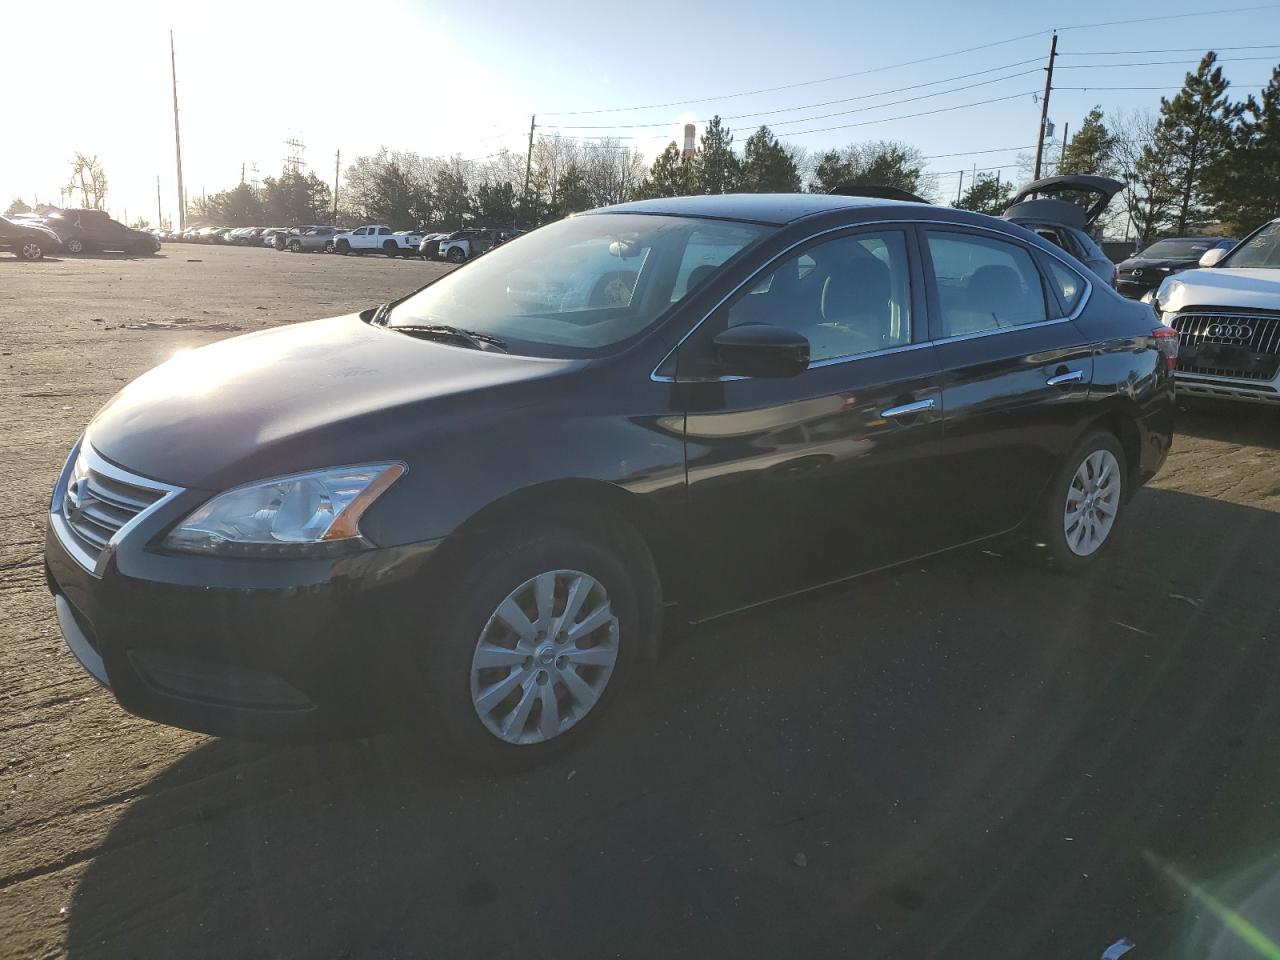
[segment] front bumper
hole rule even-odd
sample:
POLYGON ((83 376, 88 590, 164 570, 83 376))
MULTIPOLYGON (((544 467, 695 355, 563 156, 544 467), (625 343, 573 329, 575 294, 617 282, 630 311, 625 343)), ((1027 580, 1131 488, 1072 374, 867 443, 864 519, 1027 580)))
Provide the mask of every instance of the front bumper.
POLYGON ((1280 408, 1280 377, 1270 383, 1257 381, 1178 372, 1175 376, 1177 395, 1205 399, 1220 399, 1255 403, 1280 408))
POLYGON ((46 576, 66 643, 86 670, 108 688, 126 711, 160 722, 206 733, 250 739, 304 739, 374 729, 401 705, 402 657, 421 641, 421 581, 433 545, 374 549, 337 558, 286 560, 248 560, 163 553, 152 544, 206 495, 187 490, 111 543, 94 573, 69 553, 52 524, 45 535, 46 576))
POLYGON ((1162 274, 1148 278, 1131 278, 1122 276, 1118 277, 1115 285, 1117 292, 1128 298, 1139 299, 1148 292, 1157 288, 1168 274, 1162 274))

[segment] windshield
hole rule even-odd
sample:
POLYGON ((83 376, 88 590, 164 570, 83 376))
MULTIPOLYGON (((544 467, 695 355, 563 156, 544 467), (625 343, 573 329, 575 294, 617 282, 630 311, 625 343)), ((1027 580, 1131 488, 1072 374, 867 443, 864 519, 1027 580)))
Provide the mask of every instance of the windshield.
POLYGON ((1236 248, 1232 255, 1219 266, 1227 268, 1263 268, 1280 269, 1280 221, 1275 221, 1263 228, 1250 238, 1236 248))
POLYGON ((1201 255, 1216 245, 1219 241, 1212 238, 1203 239, 1170 239, 1159 241, 1142 251, 1138 258, 1145 259, 1198 260, 1201 255))
POLYGON ((513 352, 560 357, 591 356, 646 332, 666 309, 770 229, 759 225, 653 215, 600 214, 568 218, 502 245, 462 269, 445 276, 392 310, 390 327, 432 324, 453 326, 505 340, 513 352))

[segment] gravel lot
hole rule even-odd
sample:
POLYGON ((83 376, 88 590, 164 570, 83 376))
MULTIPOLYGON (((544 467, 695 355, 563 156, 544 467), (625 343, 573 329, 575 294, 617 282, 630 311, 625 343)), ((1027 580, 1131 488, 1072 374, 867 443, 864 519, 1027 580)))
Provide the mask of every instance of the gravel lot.
POLYGON ((402 734, 307 747, 252 746, 171 730, 125 716, 64 651, 43 581, 41 553, 47 495, 68 448, 96 409, 124 383, 177 350, 248 330, 351 311, 404 293, 447 268, 441 264, 175 245, 156 258, 55 260, 31 264, 0 256, 0 402, 4 427, 0 565, 0 957, 188 958, 669 957, 1096 957, 1121 936, 1139 944, 1132 957, 1257 957, 1214 913, 1231 908, 1280 941, 1280 611, 1280 414, 1240 406, 1195 410, 1181 417, 1175 451, 1159 478, 1136 498, 1116 550, 1084 576, 1066 579, 995 549, 952 554, 690 632, 628 695, 624 710, 581 752, 523 777, 493 780, 460 772, 402 734))

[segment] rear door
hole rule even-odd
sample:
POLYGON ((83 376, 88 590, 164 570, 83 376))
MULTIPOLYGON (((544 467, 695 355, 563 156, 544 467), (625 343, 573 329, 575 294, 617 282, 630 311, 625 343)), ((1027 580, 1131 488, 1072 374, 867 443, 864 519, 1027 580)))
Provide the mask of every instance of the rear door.
POLYGON ((692 548, 703 614, 731 609, 838 579, 935 549, 938 539, 927 509, 940 481, 937 459, 941 437, 938 365, 928 338, 922 276, 910 229, 876 227, 823 236, 785 254, 738 289, 680 346, 676 381, 685 409, 692 548), (797 376, 777 379, 722 376, 715 362, 712 338, 724 329, 744 324, 784 325, 805 334, 811 345, 811 366, 797 376))
POLYGON ((1075 268, 1007 235, 973 228, 941 226, 921 230, 931 311, 931 325, 942 373, 943 442, 941 468, 948 478, 935 514, 951 543, 961 543, 1009 530, 1027 515, 1076 437, 1089 411, 1087 401, 1093 371, 1091 346, 1069 318, 1083 305, 1090 282, 1075 268))

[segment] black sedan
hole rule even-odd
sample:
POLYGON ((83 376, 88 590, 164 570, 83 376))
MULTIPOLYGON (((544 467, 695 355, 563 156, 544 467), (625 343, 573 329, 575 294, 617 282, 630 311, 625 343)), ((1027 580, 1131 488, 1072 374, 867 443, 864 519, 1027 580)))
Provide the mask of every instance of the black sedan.
POLYGON ((0 249, 7 249, 20 259, 37 260, 60 249, 61 243, 56 233, 34 220, 13 220, 0 216, 0 249))
POLYGON ((1139 299, 1150 291, 1158 288, 1165 278, 1175 273, 1197 266, 1200 259, 1209 250, 1217 248, 1228 250, 1236 244, 1235 239, 1207 237, 1186 237, 1161 240, 1118 265, 1116 287, 1124 296, 1139 299))
POLYGON ((1091 563, 1111 545, 1130 497, 1163 463, 1171 442, 1177 336, 1048 241, 1007 221, 927 205, 820 195, 751 195, 648 200, 576 216, 520 237, 390 305, 221 342, 171 359, 129 385, 95 417, 69 457, 53 493, 46 546, 47 578, 68 646, 128 711, 182 727, 254 738, 365 727, 405 711, 474 762, 498 768, 526 765, 570 744, 603 715, 638 658, 657 655, 664 618, 705 619, 951 548, 1017 532, 1041 542, 1049 562, 1068 570, 1091 563))
POLYGON ((103 211, 88 209, 70 209, 51 213, 45 220, 46 225, 60 237, 67 252, 72 254, 91 253, 110 251, 139 256, 154 254, 161 248, 161 243, 153 234, 128 227, 112 218, 103 211))

